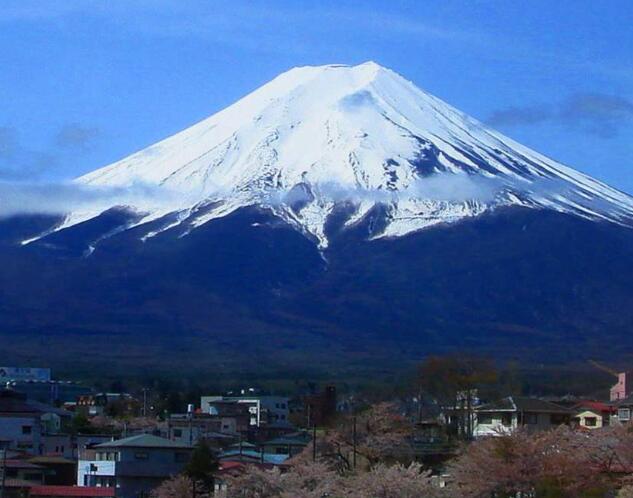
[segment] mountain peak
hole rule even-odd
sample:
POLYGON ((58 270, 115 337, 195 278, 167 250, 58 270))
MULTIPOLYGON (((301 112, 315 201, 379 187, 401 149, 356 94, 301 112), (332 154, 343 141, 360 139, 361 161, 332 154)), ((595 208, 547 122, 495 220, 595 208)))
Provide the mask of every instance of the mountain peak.
MULTIPOLYGON (((425 92, 391 70, 371 61, 356 66, 334 65, 300 67, 287 71, 226 109, 177 134, 117 162, 77 179, 86 186, 127 188, 139 184, 165 192, 153 199, 169 198, 169 204, 134 206, 148 214, 140 220, 141 224, 178 211, 178 219, 194 227, 245 206, 258 205, 270 210, 326 247, 325 224, 340 203, 353 207, 346 226, 359 222, 377 203, 387 207, 382 230, 371 236, 397 236, 440 223, 450 223, 507 205, 557 210, 588 218, 628 224, 633 214, 632 198, 516 143, 425 92)), ((64 227, 95 216, 95 210, 70 214, 64 227)))

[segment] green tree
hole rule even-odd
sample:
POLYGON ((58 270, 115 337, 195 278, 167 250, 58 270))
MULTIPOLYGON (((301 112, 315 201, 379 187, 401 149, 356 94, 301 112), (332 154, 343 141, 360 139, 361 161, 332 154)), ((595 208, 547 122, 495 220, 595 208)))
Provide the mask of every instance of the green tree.
POLYGON ((203 440, 197 444, 192 453, 191 458, 184 470, 184 474, 192 480, 194 491, 194 498, 196 494, 195 490, 198 482, 200 484, 204 492, 209 493, 213 492, 215 481, 215 473, 219 468, 219 462, 215 454, 208 444, 203 440))

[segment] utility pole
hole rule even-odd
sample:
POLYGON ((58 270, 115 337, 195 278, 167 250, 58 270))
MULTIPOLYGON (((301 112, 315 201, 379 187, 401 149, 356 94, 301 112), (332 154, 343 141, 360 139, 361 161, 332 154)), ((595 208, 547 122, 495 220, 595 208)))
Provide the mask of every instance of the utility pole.
POLYGON ((353 420, 353 468, 356 469, 357 459, 357 454, 356 450, 357 442, 357 417, 354 413, 353 420))
POLYGON ((0 498, 4 498, 5 483, 6 471, 6 448, 2 448, 0 451, 2 452, 0 455, 0 461, 1 465, 0 470, 0 498))
POLYGON ((142 388, 143 398, 143 417, 146 417, 147 415, 147 393, 148 389, 146 388, 142 388))
POLYGON ((316 462, 317 452, 316 439, 317 433, 316 428, 316 424, 313 424, 312 444, 313 448, 313 462, 316 462))
POLYGON ((312 428, 311 417, 311 410, 312 406, 311 403, 308 403, 307 410, 307 426, 308 430, 311 426, 312 428))

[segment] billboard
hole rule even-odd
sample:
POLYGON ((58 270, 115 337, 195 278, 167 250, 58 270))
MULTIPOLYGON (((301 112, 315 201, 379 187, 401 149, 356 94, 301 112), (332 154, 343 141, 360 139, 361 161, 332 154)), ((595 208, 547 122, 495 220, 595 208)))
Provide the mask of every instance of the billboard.
POLYGON ((11 381, 51 381, 51 370, 48 368, 15 367, 0 367, 0 382, 11 381))

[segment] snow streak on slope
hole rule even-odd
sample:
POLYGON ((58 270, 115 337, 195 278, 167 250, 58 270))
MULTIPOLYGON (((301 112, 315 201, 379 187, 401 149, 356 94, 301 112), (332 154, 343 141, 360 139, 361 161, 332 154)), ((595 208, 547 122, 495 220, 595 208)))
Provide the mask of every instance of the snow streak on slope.
MULTIPOLYGON (((633 214, 633 198, 545 157, 497 133, 420 89, 394 72, 371 62, 352 67, 339 65, 295 68, 281 75, 228 108, 179 133, 122 160, 77 179, 84 186, 125 188, 140 184, 164 190, 171 201, 163 206, 132 206, 145 213, 138 225, 178 211, 162 229, 168 229, 186 221, 191 229, 248 205, 264 206, 326 247, 328 243, 325 227, 328 218, 338 205, 353 206, 346 225, 359 221, 378 204, 385 207, 386 221, 382 230, 373 236, 398 236, 436 224, 452 222, 502 206, 513 205, 552 209, 590 218, 628 224, 633 214)), ((61 229, 95 216, 99 211, 88 209, 70 213, 61 229)), ((154 228, 147 238, 161 231, 154 228)))

